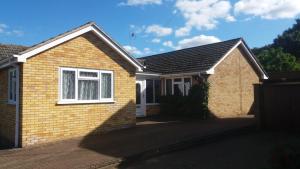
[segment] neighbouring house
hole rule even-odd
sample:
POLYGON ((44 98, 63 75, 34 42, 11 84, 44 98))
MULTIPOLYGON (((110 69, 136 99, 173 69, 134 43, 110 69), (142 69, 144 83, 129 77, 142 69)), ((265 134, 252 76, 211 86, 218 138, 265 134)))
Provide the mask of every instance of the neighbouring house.
POLYGON ((106 34, 95 24, 95 23, 91 22, 45 41, 31 47, 12 45, 0 45, 0 140, 16 147, 23 147, 39 143, 44 143, 97 133, 134 126, 136 122, 136 116, 145 116, 159 113, 159 96, 168 94, 177 95, 186 95, 192 85, 206 80, 210 83, 209 98, 209 108, 216 117, 232 117, 250 113, 253 102, 253 84, 268 77, 255 57, 242 39, 237 39, 151 56, 136 59, 132 57, 106 34))

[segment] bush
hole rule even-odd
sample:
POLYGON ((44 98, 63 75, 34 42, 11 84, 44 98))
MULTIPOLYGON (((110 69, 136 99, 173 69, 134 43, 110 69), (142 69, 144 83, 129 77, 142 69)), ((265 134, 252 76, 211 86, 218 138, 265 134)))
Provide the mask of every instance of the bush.
POLYGON ((180 116, 194 117, 196 116, 201 118, 204 119, 208 118, 208 112, 209 114, 208 105, 208 96, 209 84, 206 82, 200 83, 202 84, 192 86, 189 92, 189 96, 161 96, 161 114, 180 116))

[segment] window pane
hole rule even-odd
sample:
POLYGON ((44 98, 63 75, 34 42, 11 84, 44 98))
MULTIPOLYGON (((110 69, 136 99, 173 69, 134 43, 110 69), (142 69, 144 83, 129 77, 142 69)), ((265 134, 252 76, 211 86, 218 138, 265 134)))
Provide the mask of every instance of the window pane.
POLYGON ((153 80, 146 80, 146 103, 153 103, 154 99, 153 98, 154 91, 153 93, 153 80))
POLYGON ((167 79, 166 82, 166 95, 172 95, 172 80, 171 79, 167 79))
POLYGON ((141 102, 141 85, 138 83, 136 83, 136 104, 140 104, 141 102))
POLYGON ((98 73, 96 72, 88 72, 80 71, 80 76, 83 77, 98 77, 98 73))
POLYGON ((183 94, 183 85, 181 84, 174 84, 174 95, 177 96, 182 96, 183 94))
POLYGON ((62 88, 62 98, 65 99, 75 99, 75 71, 63 71, 62 88))
POLYGON ((161 90, 161 81, 159 80, 155 80, 155 101, 153 102, 158 103, 160 102, 161 90))
POLYGON ((187 96, 189 93, 189 91, 191 87, 191 79, 189 78, 184 78, 184 94, 187 96))
POLYGON ((78 99, 81 100, 98 100, 99 90, 99 82, 95 80, 79 80, 78 83, 78 99))
POLYGON ((102 73, 101 76, 101 98, 112 98, 112 91, 111 93, 112 87, 112 78, 110 73, 102 73))

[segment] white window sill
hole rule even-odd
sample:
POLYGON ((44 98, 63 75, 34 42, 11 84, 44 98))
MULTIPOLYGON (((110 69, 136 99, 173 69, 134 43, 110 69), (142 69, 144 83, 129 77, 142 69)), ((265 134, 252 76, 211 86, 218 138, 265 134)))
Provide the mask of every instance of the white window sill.
POLYGON ((56 103, 60 105, 71 104, 90 104, 105 103, 113 103, 117 102, 113 100, 104 101, 100 101, 96 100, 98 101, 59 101, 56 103))

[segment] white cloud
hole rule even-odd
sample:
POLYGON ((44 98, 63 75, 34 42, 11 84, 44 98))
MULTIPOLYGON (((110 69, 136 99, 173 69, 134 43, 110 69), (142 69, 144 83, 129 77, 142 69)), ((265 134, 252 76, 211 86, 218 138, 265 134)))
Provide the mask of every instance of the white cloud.
POLYGON ((186 21, 185 26, 177 30, 177 36, 184 36, 189 35, 189 32, 193 29, 191 28, 195 28, 199 30, 204 29, 211 29, 215 28, 217 24, 219 19, 223 19, 229 22, 235 21, 234 17, 230 14, 230 11, 232 7, 229 0, 177 0, 175 6, 180 13, 182 14, 186 21))
POLYGON ((156 5, 160 5, 162 4, 162 0, 126 0, 128 1, 119 3, 119 5, 124 6, 134 6, 149 5, 153 4, 156 5))
POLYGON ((299 0, 239 0, 234 6, 234 11, 237 13, 242 13, 248 15, 258 16, 264 19, 276 19, 293 18, 297 17, 300 13, 300 7, 299 0))
POLYGON ((221 40, 214 36, 198 35, 200 36, 195 36, 191 38, 184 39, 178 42, 177 46, 175 47, 178 49, 186 48, 191 47, 203 45, 217 42, 221 42, 219 41, 221 40))
POLYGON ((175 36, 177 37, 188 36, 190 34, 191 28, 192 27, 187 26, 189 27, 182 27, 176 30, 175 32, 175 36))
POLYGON ((5 24, 0 24, 0 33, 3 33, 6 28, 7 28, 9 27, 5 24))
POLYGON ((142 50, 140 50, 134 46, 126 45, 122 47, 130 54, 137 56, 148 55, 152 53, 154 52, 149 48, 147 48, 147 47, 142 50))
POLYGON ((24 32, 20 30, 14 29, 9 29, 11 28, 7 25, 2 23, 2 25, 0 22, 0 34, 9 36, 9 35, 22 36, 24 35, 24 32))
POLYGON ((162 41, 160 39, 156 38, 154 38, 154 40, 153 38, 151 42, 156 43, 160 43, 162 41))
POLYGON ((159 25, 153 24, 155 25, 151 25, 146 28, 145 33, 152 33, 159 37, 167 36, 168 35, 172 34, 173 30, 172 28, 164 27, 163 27, 159 25))
POLYGON ((144 48, 143 53, 144 55, 148 55, 153 53, 153 51, 149 48, 144 48))
POLYGON ((165 41, 164 43, 163 41, 163 46, 165 46, 171 48, 177 48, 174 46, 172 41, 165 41))
POLYGON ((136 55, 141 55, 142 53, 140 50, 133 46, 127 45, 123 46, 123 47, 129 54, 136 55))
POLYGON ((163 46, 165 46, 174 49, 178 50, 180 49, 192 47, 199 46, 212 43, 219 42, 220 42, 220 39, 214 36, 199 35, 191 38, 187 38, 179 41, 177 44, 178 45, 174 45, 172 41, 167 41, 163 42, 163 46))

